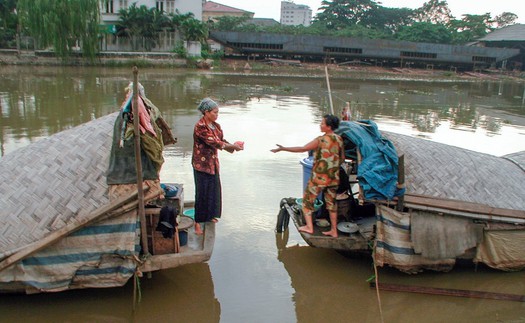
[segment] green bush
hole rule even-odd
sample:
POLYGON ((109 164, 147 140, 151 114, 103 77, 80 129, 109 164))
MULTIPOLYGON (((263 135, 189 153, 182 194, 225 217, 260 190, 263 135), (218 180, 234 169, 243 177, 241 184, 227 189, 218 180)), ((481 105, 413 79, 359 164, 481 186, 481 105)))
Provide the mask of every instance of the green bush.
POLYGON ((176 44, 174 50, 173 48, 173 53, 175 53, 178 57, 183 58, 187 58, 188 54, 187 50, 184 46, 184 45, 183 41, 178 41, 176 44))
POLYGON ((225 54, 224 51, 220 50, 219 51, 215 51, 211 54, 211 58, 215 60, 219 60, 223 58, 225 54))

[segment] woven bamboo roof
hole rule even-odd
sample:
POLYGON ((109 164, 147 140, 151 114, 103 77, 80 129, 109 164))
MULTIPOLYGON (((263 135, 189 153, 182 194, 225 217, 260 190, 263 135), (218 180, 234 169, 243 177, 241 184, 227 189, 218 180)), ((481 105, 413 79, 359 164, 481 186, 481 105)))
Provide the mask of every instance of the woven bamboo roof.
POLYGON ((398 155, 404 154, 405 164, 405 182, 407 193, 484 204, 494 207, 518 210, 525 210, 525 163, 525 152, 508 155, 504 158, 434 142, 428 140, 387 132, 382 132, 384 136, 391 140, 396 147, 398 155))
POLYGON ((38 141, 4 156, 0 161, 0 228, 0 259, 30 243, 37 241, 68 223, 81 220, 93 211, 109 202, 106 178, 112 141, 113 126, 117 113, 113 113, 38 141))

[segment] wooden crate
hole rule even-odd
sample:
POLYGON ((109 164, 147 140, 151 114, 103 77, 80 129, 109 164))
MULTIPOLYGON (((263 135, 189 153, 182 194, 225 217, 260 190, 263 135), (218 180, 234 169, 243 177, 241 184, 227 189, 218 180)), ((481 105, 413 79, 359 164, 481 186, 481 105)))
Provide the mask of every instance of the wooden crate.
POLYGON ((156 230, 160 215, 160 210, 162 206, 171 206, 175 209, 176 215, 180 215, 183 209, 184 200, 183 202, 184 192, 182 184, 168 183, 168 184, 176 186, 178 189, 177 195, 171 198, 159 199, 151 202, 159 207, 155 208, 147 208, 146 211, 147 233, 148 237, 148 248, 150 253, 154 255, 159 255, 172 253, 176 253, 177 249, 177 232, 175 232, 172 238, 164 238, 161 232, 156 230))
POLYGON ((149 252, 153 255, 159 255, 173 253, 177 253, 177 236, 178 232, 176 230, 172 238, 164 238, 161 231, 156 231, 157 225, 159 221, 160 213, 160 208, 147 208, 146 211, 147 233, 148 237, 148 246, 149 252))

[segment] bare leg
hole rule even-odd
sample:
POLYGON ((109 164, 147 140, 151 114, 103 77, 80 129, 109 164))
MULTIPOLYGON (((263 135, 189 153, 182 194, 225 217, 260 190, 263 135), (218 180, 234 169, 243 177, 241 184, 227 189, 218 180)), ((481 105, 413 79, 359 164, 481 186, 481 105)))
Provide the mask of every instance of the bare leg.
POLYGON ((203 233, 200 223, 196 222, 195 223, 195 234, 200 235, 204 234, 203 233))
POLYGON ((212 218, 212 220, 211 221, 215 223, 219 222, 219 218, 212 218))
POLYGON ((330 210, 329 213, 330 218, 331 228, 329 231, 323 232, 321 232, 325 235, 334 237, 338 237, 337 224, 337 211, 333 210, 334 211, 330 210))
POLYGON ((306 224, 305 226, 302 226, 298 228, 298 231, 307 233, 312 234, 313 234, 314 230, 313 225, 312 212, 303 208, 303 212, 306 224))

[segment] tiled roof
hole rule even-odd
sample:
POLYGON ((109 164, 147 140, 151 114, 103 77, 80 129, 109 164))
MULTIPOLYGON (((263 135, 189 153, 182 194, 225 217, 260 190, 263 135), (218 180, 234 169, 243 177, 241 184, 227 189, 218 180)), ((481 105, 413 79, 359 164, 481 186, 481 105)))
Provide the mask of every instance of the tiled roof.
POLYGON ((245 23, 249 24, 253 24, 259 26, 270 26, 279 25, 279 22, 271 18, 252 18, 245 23))
POLYGON ((251 12, 232 7, 224 5, 211 1, 206 1, 206 2, 203 7, 203 12, 213 12, 234 13, 246 13, 253 14, 253 12, 251 12))
POLYGON ((525 41, 525 24, 515 24, 498 29, 478 40, 480 41, 525 41))

